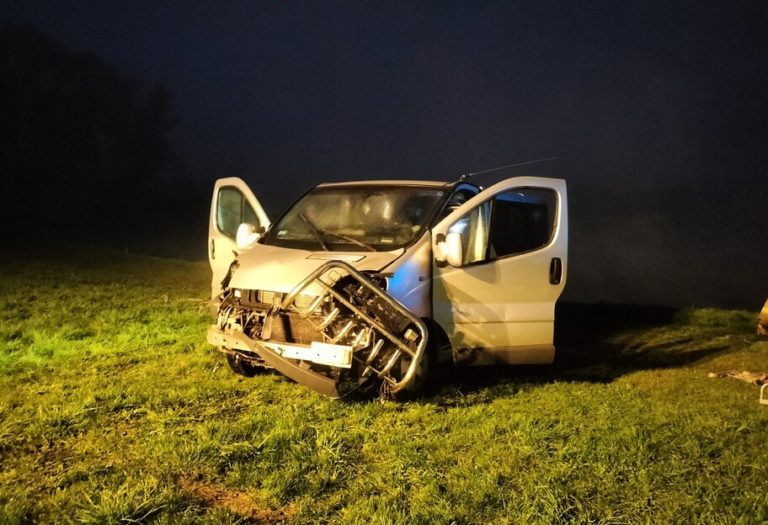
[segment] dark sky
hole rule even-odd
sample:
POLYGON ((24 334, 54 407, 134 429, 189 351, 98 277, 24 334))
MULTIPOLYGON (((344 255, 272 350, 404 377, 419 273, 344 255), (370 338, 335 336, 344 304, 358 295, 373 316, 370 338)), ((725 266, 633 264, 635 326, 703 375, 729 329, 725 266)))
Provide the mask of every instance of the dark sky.
POLYGON ((768 5, 765 1, 523 2, 346 3, 244 2, 37 2, 28 0, 5 2, 0 17, 34 24, 73 49, 92 49, 123 72, 170 89, 179 121, 172 138, 185 172, 199 180, 237 174, 248 180, 273 216, 307 188, 321 181, 367 178, 453 179, 461 172, 556 155, 558 161, 510 173, 565 177, 568 181, 571 207, 571 267, 567 295, 570 299, 759 307, 768 293, 768 5))

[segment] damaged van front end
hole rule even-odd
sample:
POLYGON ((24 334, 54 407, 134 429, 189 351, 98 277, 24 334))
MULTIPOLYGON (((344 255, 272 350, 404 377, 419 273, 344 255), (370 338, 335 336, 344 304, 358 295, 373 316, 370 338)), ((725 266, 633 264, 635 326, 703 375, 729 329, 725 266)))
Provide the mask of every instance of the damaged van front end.
POLYGON ((414 381, 426 348, 427 332, 424 322, 406 309, 379 287, 373 280, 344 261, 329 261, 308 275, 290 292, 229 288, 223 295, 216 324, 209 326, 208 341, 228 354, 228 358, 247 366, 263 366, 275 369, 293 380, 329 397, 337 398, 368 384, 379 382, 385 391, 396 393, 407 389, 414 381))

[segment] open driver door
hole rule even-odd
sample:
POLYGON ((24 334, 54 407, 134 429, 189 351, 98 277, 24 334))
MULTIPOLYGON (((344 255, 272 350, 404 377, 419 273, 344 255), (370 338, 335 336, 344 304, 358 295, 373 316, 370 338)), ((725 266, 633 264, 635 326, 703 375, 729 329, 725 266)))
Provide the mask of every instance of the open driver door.
POLYGON ((239 253, 236 241, 237 231, 241 224, 246 223, 252 225, 256 231, 264 231, 270 226, 270 221, 258 200, 245 182, 239 178, 231 177, 217 180, 214 187, 209 220, 208 247, 208 258, 212 272, 211 290, 212 308, 217 308, 218 298, 222 291, 221 284, 227 274, 232 263, 239 253))

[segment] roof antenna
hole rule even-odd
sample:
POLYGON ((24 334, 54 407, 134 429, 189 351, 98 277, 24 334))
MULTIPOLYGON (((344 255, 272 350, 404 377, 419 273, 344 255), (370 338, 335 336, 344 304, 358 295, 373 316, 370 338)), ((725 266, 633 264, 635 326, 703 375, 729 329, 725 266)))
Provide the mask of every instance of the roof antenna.
POLYGON ((557 157, 548 157, 550 158, 545 158, 527 161, 493 168, 479 171, 466 173, 461 175, 459 180, 462 181, 466 180, 473 176, 492 172, 520 166, 541 163, 550 161, 557 160, 557 157))

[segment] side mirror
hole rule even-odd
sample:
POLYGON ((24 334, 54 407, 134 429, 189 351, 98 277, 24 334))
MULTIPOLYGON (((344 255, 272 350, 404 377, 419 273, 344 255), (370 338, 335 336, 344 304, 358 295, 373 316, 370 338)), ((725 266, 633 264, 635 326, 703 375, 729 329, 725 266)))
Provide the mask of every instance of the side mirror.
POLYGON ((462 266, 463 255, 463 251, 461 239, 461 235, 457 232, 449 232, 447 235, 439 234, 436 239, 435 260, 441 263, 448 262, 451 266, 458 267, 462 266))
POLYGON ((264 231, 263 227, 257 230, 254 225, 247 223, 243 223, 239 225, 236 234, 236 245, 239 250, 245 250, 251 248, 261 236, 264 231))
POLYGON ((461 267, 463 262, 463 251, 461 235, 457 232, 449 232, 446 237, 446 250, 445 250, 447 262, 452 266, 457 267, 461 267))

